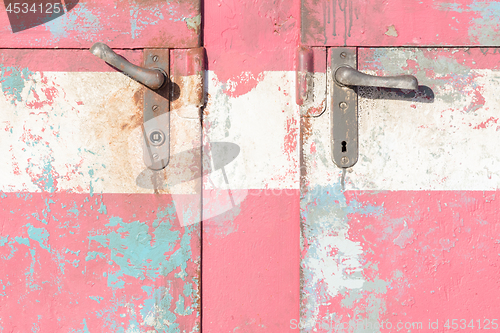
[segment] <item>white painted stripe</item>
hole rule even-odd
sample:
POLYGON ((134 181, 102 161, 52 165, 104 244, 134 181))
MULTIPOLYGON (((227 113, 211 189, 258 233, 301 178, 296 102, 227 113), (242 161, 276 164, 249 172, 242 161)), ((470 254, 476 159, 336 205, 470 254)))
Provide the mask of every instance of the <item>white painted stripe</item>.
MULTIPOLYGON (((300 124, 298 108, 295 103, 295 72, 263 72, 259 78, 260 82, 253 89, 239 96, 229 97, 227 90, 234 89, 235 82, 220 82, 214 72, 208 72, 208 78, 210 99, 207 106, 204 119, 205 142, 229 142, 237 144, 240 149, 239 155, 225 168, 230 188, 237 189, 299 189, 299 134, 300 124)), ((211 182, 205 182, 207 188, 227 188, 222 172, 210 174, 211 182)), ((247 77, 250 73, 243 73, 242 78, 247 77)))
MULTIPOLYGON (((18 96, 8 91, 0 99, 0 124, 1 128, 0 151, 5 160, 0 165, 0 190, 6 192, 24 191, 35 192, 68 191, 74 193, 152 193, 154 189, 143 161, 141 122, 143 116, 141 93, 142 86, 120 73, 74 73, 47 72, 31 74, 24 81, 24 87, 18 96)), ((201 127, 198 119, 187 119, 178 117, 175 111, 171 113, 171 165, 176 165, 159 173, 161 187, 159 192, 182 194, 200 193, 201 182, 190 175, 199 171, 199 148, 201 144, 201 127), (191 150, 198 147, 197 152, 191 150)))
MULTIPOLYGON (((142 115, 142 103, 134 102, 134 94, 140 90, 141 86, 119 73, 64 73, 44 72, 45 81, 38 72, 26 80, 18 102, 8 91, 0 101, 1 151, 6 161, 0 165, 0 190, 42 192, 44 177, 52 173, 57 181, 57 189, 84 193, 89 192, 91 183, 94 192, 128 193, 151 192, 136 185, 136 179, 143 170, 141 135, 138 127, 120 128, 135 121, 132 117, 142 115), (35 100, 35 91, 40 102, 47 101, 46 93, 54 95, 53 102, 32 110, 26 106, 35 100)), ((495 119, 500 118, 500 72, 477 69, 475 85, 482 87, 485 104, 474 111, 463 112, 476 98, 468 91, 452 102, 442 97, 454 87, 447 85, 434 88, 434 103, 414 103, 403 100, 369 98, 370 89, 362 90, 359 103, 360 125, 360 157, 358 162, 346 175, 346 189, 373 190, 496 190, 500 184, 500 154, 497 147, 499 136, 495 119)), ((214 73, 208 72, 208 90, 209 98, 204 117, 204 142, 229 142, 240 146, 239 155, 225 167, 229 186, 220 170, 214 171, 206 183, 207 188, 260 189, 299 189, 299 112, 295 102, 295 72, 263 72, 256 87, 238 96, 231 97, 227 90, 234 89, 235 82, 220 82, 214 73)), ((330 145, 330 107, 322 116, 310 119, 312 131, 304 146, 308 154, 308 179, 312 184, 323 185, 338 181, 341 171, 332 163, 330 145)), ((178 140, 171 145, 172 155, 193 148, 197 137, 189 138, 191 128, 196 133, 197 119, 177 119, 174 111, 172 117, 173 132, 180 129, 178 140)), ((192 191, 185 188, 180 193, 192 191)))
MULTIPOLYGON (((500 123, 495 123, 500 117, 500 72, 488 70, 471 70, 471 76, 476 78, 468 91, 457 91, 457 99, 449 100, 450 91, 459 89, 447 83, 434 89, 434 103, 411 102, 403 99, 395 100, 386 94, 383 98, 373 98, 369 96, 377 93, 377 88, 361 88, 359 98, 359 161, 346 173, 345 190, 497 190, 500 186, 500 123), (482 89, 481 94, 485 99, 484 104, 471 111, 467 111, 475 102, 474 89, 482 89)), ((327 112, 320 117, 311 119, 313 131, 305 146, 308 164, 308 179, 311 185, 326 185, 337 181, 342 173, 331 160, 330 131, 330 105, 327 112)))

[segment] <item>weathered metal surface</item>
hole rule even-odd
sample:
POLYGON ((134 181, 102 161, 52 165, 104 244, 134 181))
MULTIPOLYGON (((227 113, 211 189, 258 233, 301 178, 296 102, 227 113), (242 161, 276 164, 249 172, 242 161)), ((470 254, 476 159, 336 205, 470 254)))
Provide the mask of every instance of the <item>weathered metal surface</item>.
POLYGON ((163 70, 145 68, 134 64, 121 57, 108 46, 105 43, 97 42, 90 48, 90 52, 110 65, 119 70, 129 77, 143 84, 151 89, 156 90, 163 86, 165 82, 165 76, 162 71, 163 70))
MULTIPOLYGON (((299 206, 298 172, 299 166, 297 138, 299 130, 299 113, 294 103, 295 73, 292 68, 288 71, 263 72, 250 90, 246 88, 254 72, 241 72, 230 79, 221 79, 216 70, 208 72, 208 102, 204 112, 204 144, 226 142, 236 145, 239 149, 237 156, 222 168, 214 168, 204 176, 203 207, 203 332, 294 332, 290 327, 290 319, 299 317, 299 206)), ((203 152, 211 154, 213 163, 235 150, 229 149, 216 149, 212 148, 203 152)), ((245 59, 249 55, 242 55, 240 59, 245 59)))
MULTIPOLYGON (((2 90, 0 123, 2 127, 0 150, 6 159, 1 165, 0 219, 2 225, 0 239, 1 294, 0 327, 7 331, 122 331, 145 332, 151 331, 194 332, 200 328, 200 258, 201 182, 196 176, 201 168, 201 154, 192 149, 201 145, 201 127, 200 122, 171 115, 171 166, 157 173, 147 169, 142 160, 143 86, 108 67, 99 73, 101 59, 96 63, 88 51, 2 50, 3 61, 0 68, 2 90), (84 63, 87 72, 75 72, 67 58, 57 64, 44 62, 46 52, 57 60, 68 54, 84 63), (25 58, 33 67, 23 67, 25 58), (32 59, 42 59, 38 64, 32 59)), ((142 59, 142 52, 121 52, 129 61, 142 59)))
MULTIPOLYGON (((24 14, 22 9, 18 14, 9 15, 4 8, 0 14, 0 47, 9 48, 89 48, 96 42, 103 41, 112 48, 167 48, 172 47, 183 48, 200 46, 201 24, 200 0, 167 1, 153 0, 144 1, 138 0, 123 1, 119 0, 94 1, 83 0, 79 1, 66 1, 64 15, 49 14, 47 6, 37 9, 36 13, 32 11, 24 14)), ((33 0, 23 1, 32 4, 33 0)), ((49 4, 57 3, 61 1, 54 1, 49 4)))
POLYGON ((358 104, 357 87, 340 85, 335 79, 336 74, 339 69, 346 66, 353 68, 357 68, 357 56, 356 49, 350 48, 332 48, 328 50, 329 64, 331 68, 331 74, 333 78, 332 83, 330 87, 328 96, 331 100, 331 136, 332 158, 336 165, 341 168, 347 168, 352 166, 358 161, 358 104))
POLYGON ((152 170, 160 170, 164 168, 168 165, 170 158, 170 106, 172 85, 169 79, 170 67, 170 50, 166 49, 146 49, 144 52, 144 68, 159 71, 164 79, 164 83, 157 89, 146 88, 144 92, 144 100, 143 117, 144 121, 143 128, 143 158, 146 166, 152 170))
POLYGON ((500 180, 495 171, 500 162, 497 152, 498 135, 496 120, 500 115, 498 91, 500 87, 498 49, 388 49, 359 49, 358 69, 376 75, 393 75, 404 71, 417 77, 421 85, 419 92, 364 87, 359 89, 359 119, 360 157, 357 164, 343 173, 327 158, 330 150, 328 117, 303 118, 302 143, 303 170, 301 184, 302 262, 302 298, 301 321, 296 323, 304 332, 383 332, 396 330, 413 332, 446 330, 446 322, 451 327, 453 319, 483 327, 497 318, 499 311, 497 285, 499 249, 496 195, 500 180))
POLYGON ((375 87, 397 89, 418 90, 418 81, 414 76, 408 75, 386 76, 380 76, 365 74, 351 67, 341 66, 335 72, 334 79, 340 86, 360 86, 375 87))
POLYGON ((327 70, 327 52, 326 48, 316 47, 300 47, 297 54, 296 81, 296 102, 300 109, 301 116, 319 116, 326 110, 327 86, 327 73, 330 69, 327 70))
POLYGON ((476 0, 440 1, 430 0, 412 1, 390 0, 385 1, 371 0, 318 0, 301 0, 301 41, 303 45, 316 46, 396 46, 400 45, 431 46, 495 46, 500 45, 500 31, 498 27, 498 18, 500 14, 500 6, 497 0, 476 0))
POLYGON ((201 108, 204 107, 206 101, 204 81, 205 81, 205 48, 193 48, 191 49, 172 49, 170 52, 171 61, 170 65, 171 69, 170 75, 172 84, 171 87, 171 109, 175 111, 179 116, 184 118, 201 120, 201 108))

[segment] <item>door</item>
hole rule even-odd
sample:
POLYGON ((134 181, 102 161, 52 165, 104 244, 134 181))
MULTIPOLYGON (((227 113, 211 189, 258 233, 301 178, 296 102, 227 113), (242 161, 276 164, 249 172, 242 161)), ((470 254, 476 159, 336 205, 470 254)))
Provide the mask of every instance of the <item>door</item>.
POLYGON ((301 225, 302 229, 301 288, 301 321, 293 323, 304 332, 429 332, 498 330, 500 293, 498 285, 500 247, 497 194, 499 160, 497 155, 500 75, 498 41, 498 3, 491 1, 359 1, 355 2, 302 0, 302 44, 312 47, 311 55, 324 57, 318 66, 325 74, 318 73, 312 80, 328 80, 327 96, 315 90, 316 106, 324 99, 328 105, 319 111, 303 107, 302 134, 301 225), (357 53, 357 70, 377 76, 411 74, 418 79, 418 90, 409 90, 359 86, 356 91, 358 100, 358 162, 351 167, 339 169, 332 159, 332 132, 331 113, 338 112, 340 100, 334 98, 333 65, 327 63, 339 47, 357 53))
POLYGON ((199 108, 201 65, 199 57, 201 11, 199 1, 169 2, 108 1, 96 3, 88 1, 65 2, 27 1, 27 12, 23 3, 4 1, 0 15, 1 78, 0 115, 2 131, 0 145, 2 157, 0 184, 0 299, 0 332, 196 332, 200 329, 201 131, 199 108), (145 136, 149 136, 146 114, 152 106, 145 100, 152 90, 123 74, 88 51, 97 42, 105 43, 128 62, 141 66, 149 62, 161 63, 170 89, 168 95, 156 90, 164 102, 157 111, 159 116, 169 114, 169 126, 159 128, 166 137, 168 166, 154 171, 146 165, 148 153, 145 136))

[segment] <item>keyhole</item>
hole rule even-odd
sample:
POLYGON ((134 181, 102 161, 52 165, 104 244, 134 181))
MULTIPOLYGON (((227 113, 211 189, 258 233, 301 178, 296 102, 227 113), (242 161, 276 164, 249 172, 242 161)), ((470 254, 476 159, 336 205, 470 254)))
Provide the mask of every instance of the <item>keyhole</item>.
POLYGON ((165 141, 165 137, 163 133, 159 130, 155 130, 151 132, 149 136, 149 140, 151 144, 157 146, 161 145, 165 141))
POLYGON ((341 142, 342 146, 342 151, 343 153, 347 152, 347 148, 346 145, 347 145, 346 141, 343 141, 341 142))

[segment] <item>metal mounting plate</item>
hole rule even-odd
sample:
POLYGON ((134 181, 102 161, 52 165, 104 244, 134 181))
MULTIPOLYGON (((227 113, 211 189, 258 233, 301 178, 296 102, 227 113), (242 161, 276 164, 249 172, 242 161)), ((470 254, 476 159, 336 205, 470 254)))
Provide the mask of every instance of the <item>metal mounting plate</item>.
POLYGON ((157 90, 146 88, 144 96, 143 129, 143 158, 147 167, 153 170, 160 170, 164 168, 168 165, 170 156, 170 111, 169 93, 170 89, 169 60, 169 49, 144 49, 144 68, 150 68, 159 69, 165 73, 166 80, 161 88, 157 90))
MULTIPOLYGON (((344 86, 332 80, 331 95, 331 117, 332 155, 334 163, 341 168, 347 168, 352 166, 357 162, 358 156, 358 123, 357 94, 356 87, 352 87, 344 86)), ((331 68, 333 77, 335 77, 335 73, 338 68, 342 66, 348 66, 357 69, 356 48, 331 48, 329 51, 331 68)))

